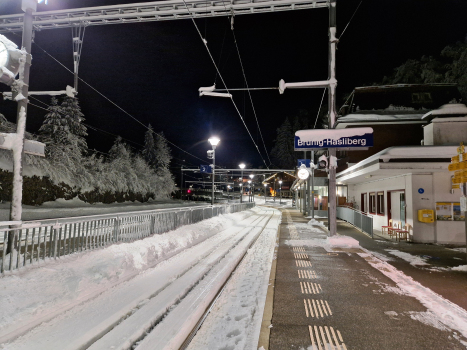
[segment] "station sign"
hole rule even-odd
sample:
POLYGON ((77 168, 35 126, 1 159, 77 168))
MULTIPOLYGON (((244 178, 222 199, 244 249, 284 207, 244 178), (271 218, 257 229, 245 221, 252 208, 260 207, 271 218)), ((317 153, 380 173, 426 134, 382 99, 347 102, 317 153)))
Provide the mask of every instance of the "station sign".
POLYGON ((303 164, 304 165, 308 168, 310 167, 311 161, 310 159, 297 159, 297 167, 299 167, 303 164))
POLYGON ((373 146, 373 129, 369 127, 365 127, 363 128, 329 129, 320 129, 300 130, 295 133, 294 147, 295 151, 321 149, 335 148, 341 150, 359 150, 366 149, 373 146))
POLYGON ((200 173, 212 173, 212 169, 210 165, 200 165, 200 173))

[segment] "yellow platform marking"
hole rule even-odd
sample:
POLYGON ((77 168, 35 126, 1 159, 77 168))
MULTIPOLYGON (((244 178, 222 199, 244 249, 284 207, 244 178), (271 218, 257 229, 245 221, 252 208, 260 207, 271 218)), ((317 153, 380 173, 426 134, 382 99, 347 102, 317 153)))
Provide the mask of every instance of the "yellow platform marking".
POLYGON ((333 327, 322 326, 316 327, 309 326, 309 332, 313 350, 325 350, 329 349, 334 350, 347 350, 340 333, 338 330, 336 330, 339 337, 340 342, 336 337, 333 327))
POLYGON ((300 282, 300 286, 301 288, 302 294, 320 294, 321 291, 322 293, 322 289, 320 284, 308 282, 300 282))
POLYGON ((332 316, 332 314, 331 310, 327 301, 311 299, 304 299, 304 304, 306 315, 308 318, 310 314, 312 318, 313 317, 316 317, 317 319, 322 318, 324 318, 324 316, 332 316))

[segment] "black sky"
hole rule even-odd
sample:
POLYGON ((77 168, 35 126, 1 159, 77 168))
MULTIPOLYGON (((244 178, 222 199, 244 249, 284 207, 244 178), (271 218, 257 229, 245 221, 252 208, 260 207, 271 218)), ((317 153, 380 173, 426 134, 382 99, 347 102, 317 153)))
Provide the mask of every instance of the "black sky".
MULTIPOLYGON (((217 150, 217 163, 234 168, 242 161, 258 167, 262 162, 243 124, 229 99, 198 97, 198 87, 212 85, 215 80, 220 89, 222 84, 192 21, 186 20, 87 27, 85 36, 79 76, 146 125, 150 122, 156 131, 162 131, 171 142, 202 159, 210 147, 206 141, 209 136, 216 134, 222 140, 217 150)), ((438 55, 445 46, 465 39, 467 32, 467 0, 364 0, 338 45, 337 60, 338 98, 357 86, 378 81, 409 58, 419 59, 423 55, 438 55)), ((327 79, 328 44, 327 40, 328 10, 319 9, 237 16, 233 25, 249 87, 276 87, 280 79, 290 82, 327 79)), ((321 90, 287 90, 283 96, 274 90, 251 93, 268 153, 271 149, 277 129, 286 116, 294 116, 301 108, 317 113, 322 94, 321 90)), ((144 142, 144 128, 81 82, 79 96, 86 123, 140 144, 144 142)), ((243 87, 244 83, 229 21, 226 17, 196 20, 229 88, 243 87)), ((73 76, 33 45, 30 90, 60 90, 73 83, 73 76)), ((37 31, 35 40, 41 47, 72 69, 72 52, 71 29, 37 31)), ((237 91, 233 97, 264 157, 267 161, 247 93, 237 91)), ((136 1, 96 0, 49 0, 48 6, 40 5, 38 11, 128 3, 136 1)), ((339 37, 361 0, 337 0, 337 20, 339 37)), ((89 129, 88 146, 107 153, 115 137, 89 129)), ((45 112, 31 106, 29 110, 27 130, 35 133, 42 123, 45 112)), ((20 0, 0 0, 0 15, 20 13, 20 0)), ((207 164, 173 148, 174 166, 179 166, 181 158, 189 164, 207 164)), ((15 104, 7 101, 0 104, 0 112, 11 121, 15 120, 15 104)), ((8 33, 8 38, 20 44, 20 37, 8 33)), ((0 91, 7 91, 7 86, 1 86, 0 91)))

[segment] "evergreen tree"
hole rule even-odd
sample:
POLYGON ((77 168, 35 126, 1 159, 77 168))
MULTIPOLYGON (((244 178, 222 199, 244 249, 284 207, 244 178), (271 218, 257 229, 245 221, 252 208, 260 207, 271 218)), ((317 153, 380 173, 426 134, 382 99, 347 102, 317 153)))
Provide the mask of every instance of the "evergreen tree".
POLYGON ((39 130, 42 139, 46 144, 55 143, 64 143, 64 140, 66 140, 66 135, 68 134, 66 126, 66 121, 60 106, 58 104, 58 100, 54 97, 51 98, 51 104, 48 108, 49 112, 45 115, 43 123, 39 130))
POLYGON ((152 127, 149 123, 148 130, 145 134, 145 138, 144 147, 142 151, 142 154, 144 159, 147 163, 150 166, 155 169, 157 164, 157 158, 156 147, 154 137, 154 132, 152 127))
POLYGON ((163 132, 159 133, 161 134, 156 134, 155 144, 156 162, 156 171, 158 174, 162 172, 168 171, 171 160, 171 154, 170 149, 164 136, 163 132))
POLYGON ((273 163, 280 168, 291 168, 295 167, 296 159, 294 153, 294 134, 292 126, 288 117, 287 117, 281 126, 277 130, 277 137, 275 141, 275 145, 271 151, 271 156, 273 159, 273 163))
POLYGON ((81 123, 85 120, 84 115, 81 111, 79 104, 78 99, 75 97, 66 96, 63 101, 61 105, 61 110, 64 115, 65 127, 66 131, 68 131, 68 140, 74 143, 83 151, 87 149, 87 144, 85 140, 85 136, 87 136, 87 128, 81 123))

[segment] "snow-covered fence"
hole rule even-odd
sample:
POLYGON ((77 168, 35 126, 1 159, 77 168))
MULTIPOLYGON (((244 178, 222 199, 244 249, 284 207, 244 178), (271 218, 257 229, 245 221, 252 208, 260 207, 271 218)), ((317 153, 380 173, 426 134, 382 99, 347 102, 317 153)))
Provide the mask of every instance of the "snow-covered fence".
POLYGON ((368 234, 373 238, 373 218, 358 210, 349 207, 345 207, 339 206, 337 209, 337 218, 344 220, 368 234))
POLYGON ((93 216, 44 220, 24 223, 19 227, 14 229, 0 226, 0 273, 10 270, 16 269, 35 262, 83 251, 96 249, 120 242, 129 242, 155 234, 159 234, 173 230, 181 226, 198 222, 221 214, 239 212, 253 207, 255 203, 237 203, 224 205, 191 207, 113 214, 108 214, 93 216), (15 231, 17 247, 12 254, 7 254, 6 242, 10 231, 15 231))

